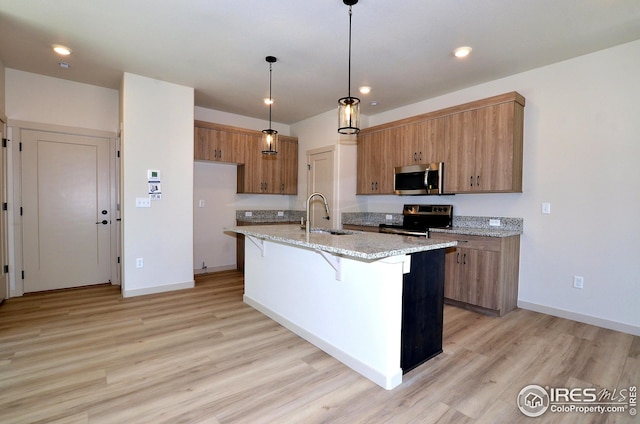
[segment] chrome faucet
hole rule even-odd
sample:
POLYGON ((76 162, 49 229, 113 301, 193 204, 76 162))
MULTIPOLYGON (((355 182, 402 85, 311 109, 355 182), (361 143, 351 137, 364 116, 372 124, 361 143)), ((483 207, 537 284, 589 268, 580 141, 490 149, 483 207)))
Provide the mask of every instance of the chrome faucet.
POLYGON ((323 194, 318 192, 313 192, 308 198, 306 202, 306 233, 308 236, 310 232, 309 215, 309 207, 311 199, 315 196, 319 196, 323 199, 325 207, 326 213, 327 215, 323 218, 329 220, 330 218, 329 206, 326 198, 323 194))

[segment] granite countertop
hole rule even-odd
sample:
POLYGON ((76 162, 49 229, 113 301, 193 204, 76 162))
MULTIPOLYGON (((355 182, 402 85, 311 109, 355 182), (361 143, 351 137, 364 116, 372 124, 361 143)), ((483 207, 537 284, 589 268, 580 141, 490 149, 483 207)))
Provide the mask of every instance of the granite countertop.
MULTIPOLYGON (((434 228, 429 231, 433 233, 443 233, 465 235, 493 237, 508 237, 523 234, 523 218, 499 217, 457 216, 454 215, 452 221, 452 227, 446 228, 434 228), (492 222, 500 224, 492 226, 492 222)), ((342 214, 342 221, 343 225, 352 225, 377 227, 382 223, 398 225, 402 225, 403 219, 403 214, 394 214, 359 212, 349 213, 346 212, 342 214)))
POLYGON ((496 238, 514 236, 522 234, 522 231, 501 229, 497 228, 484 228, 462 227, 453 226, 448 228, 433 228, 428 231, 431 233, 438 233, 455 234, 471 236, 498 237, 496 238))
POLYGON ((348 234, 336 235, 324 233, 311 232, 308 237, 298 224, 294 225, 263 225, 241 226, 228 228, 224 230, 258 238, 327 252, 363 260, 374 260, 388 257, 456 246, 457 242, 453 241, 449 242, 436 241, 425 238, 366 232, 338 230, 348 234))

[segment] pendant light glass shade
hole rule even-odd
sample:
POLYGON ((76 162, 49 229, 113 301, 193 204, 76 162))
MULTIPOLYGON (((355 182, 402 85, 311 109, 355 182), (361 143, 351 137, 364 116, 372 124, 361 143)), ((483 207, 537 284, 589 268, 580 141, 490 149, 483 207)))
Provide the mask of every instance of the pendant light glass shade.
POLYGON ((271 129, 262 130, 262 147, 263 145, 262 152, 264 154, 277 154, 278 131, 271 129))
POLYGON ((360 111, 360 99, 351 96, 351 36, 352 6, 357 4, 358 0, 343 0, 344 4, 349 6, 349 30, 348 79, 348 96, 339 99, 339 105, 338 109, 339 119, 339 124, 338 133, 343 134, 356 134, 360 131, 359 127, 360 111))
POLYGON ((271 123, 272 112, 271 112, 273 101, 271 93, 272 83, 272 64, 276 62, 277 58, 273 56, 268 56, 264 59, 269 63, 269 129, 262 130, 262 153, 268 155, 273 155, 277 154, 278 136, 278 132, 272 129, 272 121, 271 123))
POLYGON ((360 99, 353 97, 346 97, 339 99, 339 127, 338 132, 341 134, 357 134, 359 131, 359 120, 360 112, 359 114, 360 99))

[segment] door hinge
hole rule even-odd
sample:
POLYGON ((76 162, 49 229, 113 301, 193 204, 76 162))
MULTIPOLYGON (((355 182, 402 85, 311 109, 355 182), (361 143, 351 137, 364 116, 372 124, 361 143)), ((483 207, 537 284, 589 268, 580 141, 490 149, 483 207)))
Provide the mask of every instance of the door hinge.
POLYGON ((117 263, 120 264, 120 261, 121 259, 118 255, 117 259, 117 263))
POLYGON ((4 148, 8 147, 7 146, 8 139, 6 138, 2 138, 2 147, 4 148))
POLYGON ((23 281, 25 278, 25 274, 24 269, 21 273, 21 277, 23 281))
POLYGON ((5 201, 2 205, 2 210, 7 211, 8 209, 8 203, 6 202, 5 201))
POLYGON ((9 265, 4 265, 4 273, 9 273, 9 265))
POLYGON ((19 151, 22 152, 22 142, 19 142, 19 151))
POLYGON ((20 207, 20 216, 24 215, 23 214, 23 209, 24 208, 20 207))
POLYGON ((120 152, 119 149, 116 153, 118 154, 116 155, 118 159, 119 157, 120 159, 120 152))
POLYGON ((307 164, 307 170, 310 171, 311 171, 311 164, 307 164))

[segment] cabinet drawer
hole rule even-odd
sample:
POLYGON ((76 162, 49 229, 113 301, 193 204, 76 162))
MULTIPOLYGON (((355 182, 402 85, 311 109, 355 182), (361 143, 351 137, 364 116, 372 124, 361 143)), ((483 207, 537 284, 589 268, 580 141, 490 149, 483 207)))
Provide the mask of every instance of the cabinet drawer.
POLYGON ((501 243, 500 238, 492 237, 475 236, 443 233, 430 233, 430 238, 435 240, 450 241, 458 241, 458 248, 466 248, 493 251, 500 251, 501 247, 501 243))

